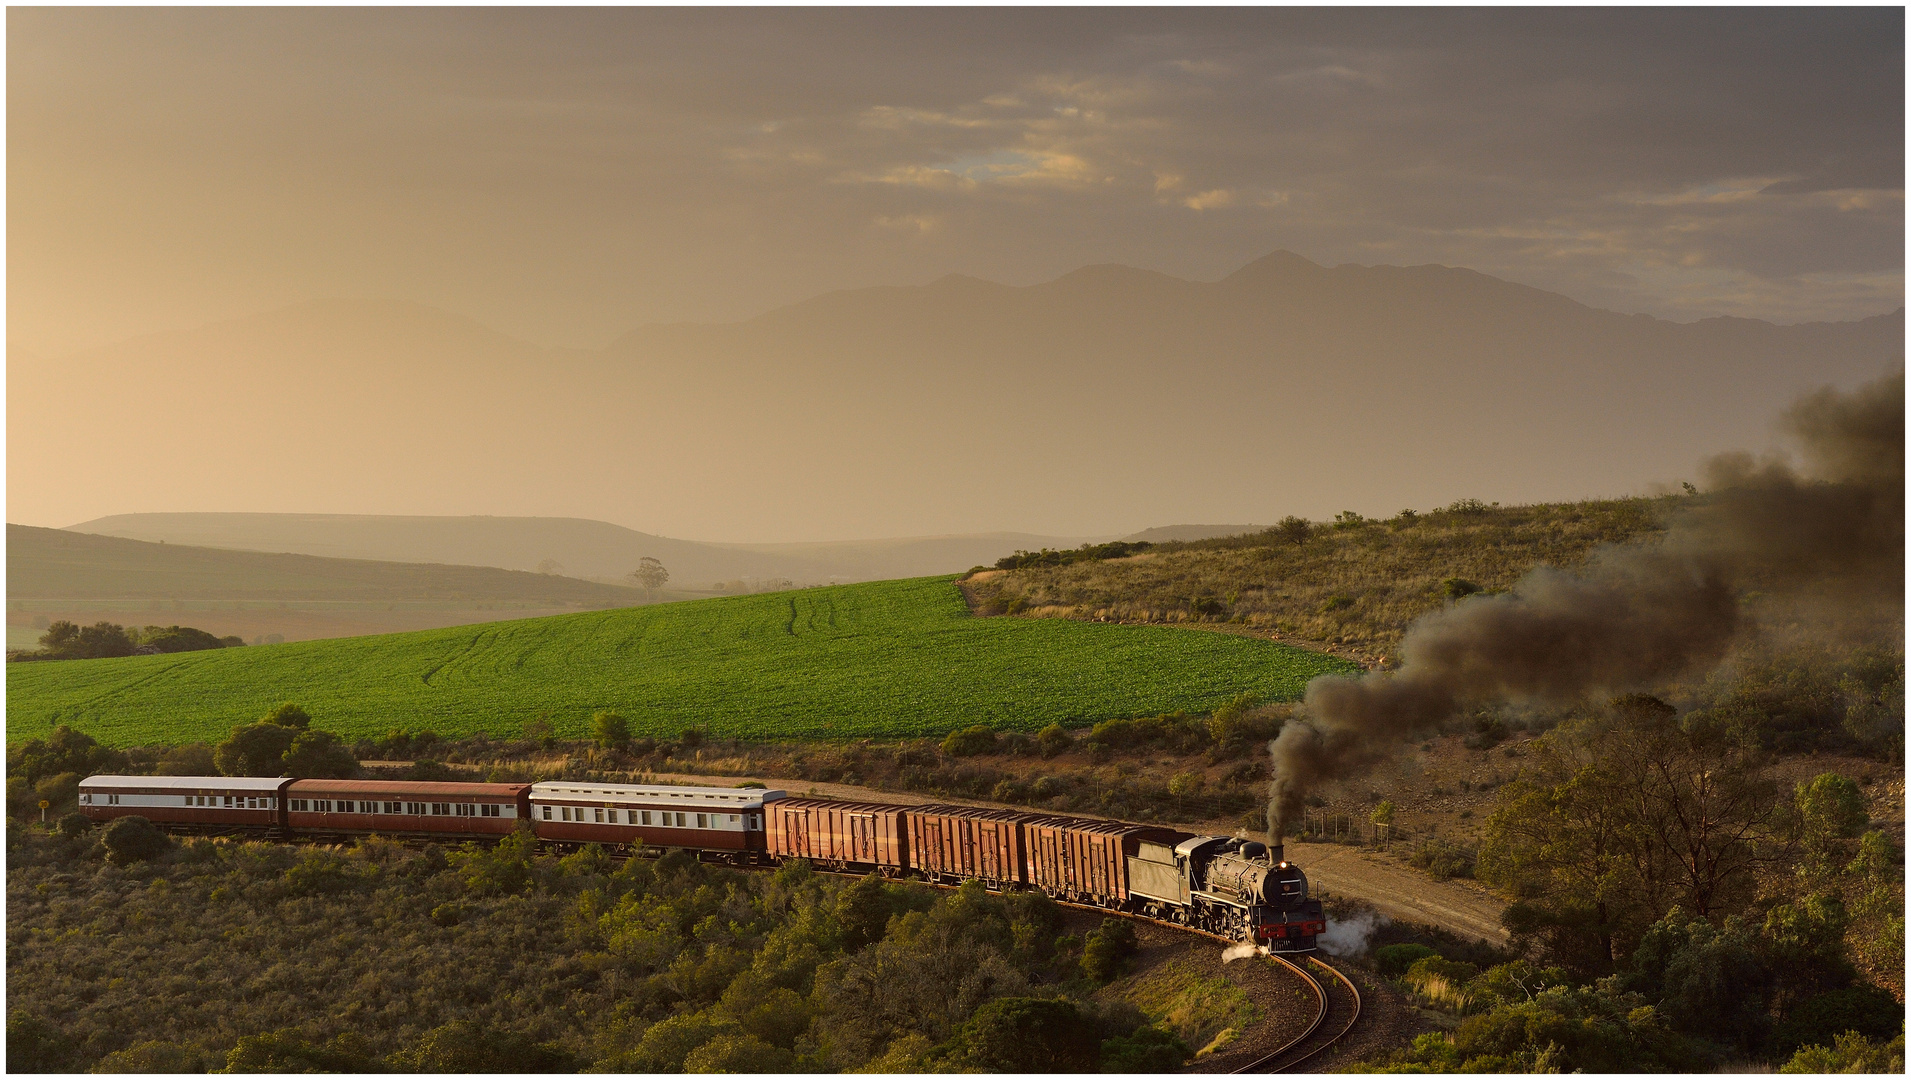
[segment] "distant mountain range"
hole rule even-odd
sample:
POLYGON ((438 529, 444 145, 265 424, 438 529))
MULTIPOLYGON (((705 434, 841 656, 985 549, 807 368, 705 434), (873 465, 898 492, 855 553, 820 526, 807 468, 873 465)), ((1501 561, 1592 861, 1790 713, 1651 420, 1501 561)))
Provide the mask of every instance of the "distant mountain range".
MULTIPOLYGON (((117 508, 343 506, 443 514, 481 506, 515 513, 587 506, 595 517, 671 523, 670 532, 736 536, 921 535, 849 577, 916 572, 915 551, 946 570, 989 560, 947 537, 998 521, 1077 541, 1121 534, 1124 522, 1394 513, 1470 497, 1511 502, 1615 494, 1691 477, 1706 454, 1768 442, 1771 418, 1796 392, 1826 383, 1849 385, 1903 365, 1903 311, 1855 322, 1785 326, 1729 317, 1684 324, 1593 309, 1563 297, 1454 267, 1322 266, 1281 251, 1216 282, 1191 282, 1121 266, 1087 267, 1045 284, 1016 288, 953 275, 928 285, 835 292, 740 323, 644 327, 601 351, 540 349, 434 310, 396 302, 328 301, 57 358, 13 357, 9 367, 9 517, 54 524, 117 508)), ((485 564, 528 568, 547 556, 586 577, 619 574, 647 537, 605 533, 568 556, 522 538, 485 564)), ((728 548, 791 561, 763 572, 801 579, 842 573, 833 552, 728 548)), ((684 580, 754 572, 710 549, 673 557, 684 580)), ((993 533, 987 551, 1042 544, 993 533)), ((443 558, 378 548, 379 558, 443 558)))
POLYGON ((671 585, 701 588, 720 581, 741 581, 750 587, 781 578, 797 584, 890 579, 962 571, 1021 549, 1074 545, 1113 537, 1064 538, 1009 533, 869 541, 755 545, 701 543, 651 535, 601 521, 571 518, 451 517, 292 514, 151 513, 109 516, 69 527, 72 533, 260 552, 290 552, 343 559, 450 564, 534 572, 543 564, 570 578, 621 580, 645 557, 658 558, 671 573, 671 585))

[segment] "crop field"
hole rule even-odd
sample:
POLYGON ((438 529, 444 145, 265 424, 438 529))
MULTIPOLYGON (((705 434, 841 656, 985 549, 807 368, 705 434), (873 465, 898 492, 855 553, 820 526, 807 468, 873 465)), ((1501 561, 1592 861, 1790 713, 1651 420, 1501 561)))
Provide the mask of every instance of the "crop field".
POLYGON ((215 740, 286 700, 302 703, 321 727, 352 737, 381 735, 395 727, 516 738, 525 722, 546 713, 557 735, 580 738, 596 710, 616 710, 641 734, 672 735, 693 726, 716 738, 932 736, 975 723, 1020 730, 1182 710, 1206 712, 1246 690, 1271 699, 1293 698, 1316 674, 1353 669, 1345 661, 1252 638, 1174 628, 971 616, 951 577, 935 577, 712 599, 385 635, 131 658, 8 664, 7 740, 18 743, 66 722, 114 746, 215 740))

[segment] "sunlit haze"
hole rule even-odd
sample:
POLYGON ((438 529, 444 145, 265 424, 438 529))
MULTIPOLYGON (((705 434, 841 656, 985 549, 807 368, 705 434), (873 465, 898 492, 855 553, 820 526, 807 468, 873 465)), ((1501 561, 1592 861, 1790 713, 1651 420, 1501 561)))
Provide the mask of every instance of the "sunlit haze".
POLYGON ((743 542, 1021 530, 1059 536, 1116 535, 1160 524, 1396 511, 1466 497, 1513 502, 1635 492, 1689 478, 1708 452, 1769 442, 1768 416, 1801 389, 1873 379, 1903 363, 1903 10, 321 10, 13 9, 8 17, 8 521, 57 527, 116 513, 205 511, 578 516, 671 536, 743 542))

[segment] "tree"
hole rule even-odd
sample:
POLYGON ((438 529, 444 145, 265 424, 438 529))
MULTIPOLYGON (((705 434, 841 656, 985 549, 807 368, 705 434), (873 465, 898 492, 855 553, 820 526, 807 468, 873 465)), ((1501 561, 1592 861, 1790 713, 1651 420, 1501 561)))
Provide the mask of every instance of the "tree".
POLYGON ((131 656, 137 644, 124 627, 104 621, 82 628, 69 621, 62 620, 51 623, 40 639, 43 654, 52 659, 69 659, 131 656))
POLYGON ((282 755, 282 772, 277 775, 301 778, 321 778, 346 779, 358 773, 358 762, 349 749, 331 732, 309 729, 298 732, 282 755))
POLYGON ((1152 1025, 1146 1025, 1128 1035, 1105 1039, 1101 1045, 1101 1073, 1168 1073, 1177 1071, 1190 1054, 1190 1048, 1177 1034, 1152 1025))
POLYGON ((842 932, 845 949, 853 952, 880 940, 895 909, 879 876, 873 872, 853 883, 838 895, 835 911, 835 919, 842 932))
POLYGON ((1058 723, 1051 723, 1038 732, 1036 738, 1037 747, 1043 758, 1051 758, 1068 750, 1074 741, 1065 728, 1058 723))
POLYGON ((540 561, 536 567, 536 572, 541 575, 558 575, 562 569, 561 563, 554 559, 547 558, 540 561))
POLYGON ((135 815, 115 819, 102 831, 101 842, 106 849, 109 860, 119 866, 152 859, 164 853, 171 845, 170 839, 146 818, 135 815))
POLYGON ((498 1029, 470 1020, 455 1020, 426 1033, 413 1048, 394 1056, 394 1063, 416 1072, 437 1073, 506 1073, 535 1074, 573 1071, 577 1065, 566 1052, 552 1044, 539 1042, 522 1033, 498 1029))
POLYGON ((1095 1070, 1100 1056, 1100 1041, 1092 1022, 1071 1002, 1059 999, 1004 997, 981 1006, 957 1035, 962 1059, 983 1071, 1021 1073, 1081 1073, 1095 1070))
POLYGON ((300 733, 298 729, 263 721, 235 727, 228 739, 214 749, 214 761, 221 775, 271 777, 282 775, 286 753, 300 733))
POLYGON ((1308 520, 1297 516, 1290 515, 1280 520, 1272 530, 1279 539, 1298 546, 1303 545, 1310 539, 1313 533, 1313 526, 1308 520))
POLYGON ((7 771, 10 776, 20 776, 31 784, 45 777, 70 772, 85 776, 122 770, 128 766, 127 755, 101 745, 90 736, 61 723, 44 739, 31 739, 7 751, 7 771))
POLYGON ((299 705, 288 701, 278 706, 262 718, 263 722, 301 729, 308 727, 312 717, 299 705))
POLYGON ((641 559, 638 567, 626 577, 633 584, 646 590, 647 600, 654 599, 655 591, 663 586, 671 576, 659 559, 646 556, 641 559))
POLYGON ((628 721, 616 712, 600 711, 593 716, 593 737, 602 748, 609 749, 621 749, 629 744, 631 736, 628 721))

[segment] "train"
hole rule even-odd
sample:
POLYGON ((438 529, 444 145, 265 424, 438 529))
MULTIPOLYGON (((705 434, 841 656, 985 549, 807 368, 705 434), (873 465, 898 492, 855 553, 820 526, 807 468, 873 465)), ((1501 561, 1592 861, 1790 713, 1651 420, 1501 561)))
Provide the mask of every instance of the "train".
POLYGON ((821 869, 955 885, 974 878, 993 890, 1038 890, 1060 901, 1156 919, 1282 953, 1311 953, 1327 922, 1302 870, 1285 859, 1282 846, 1125 822, 994 808, 936 804, 908 805, 798 797, 773 789, 545 781, 531 784, 231 777, 95 775, 79 785, 79 812, 97 822, 136 814, 171 832, 339 842, 374 833, 406 840, 494 840, 528 827, 544 847, 567 851, 595 843, 614 851, 684 849, 704 860, 740 866, 771 866, 790 859, 804 859, 821 869))

